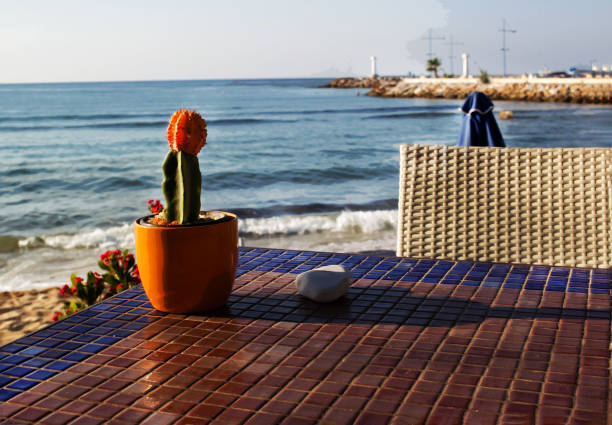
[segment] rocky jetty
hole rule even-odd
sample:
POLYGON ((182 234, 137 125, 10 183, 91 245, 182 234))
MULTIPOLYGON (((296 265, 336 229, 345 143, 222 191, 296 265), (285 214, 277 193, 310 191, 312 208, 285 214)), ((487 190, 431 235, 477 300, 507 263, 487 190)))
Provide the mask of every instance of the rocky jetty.
POLYGON ((612 104, 612 78, 583 78, 579 79, 549 78, 492 78, 490 84, 483 84, 476 78, 402 78, 390 77, 385 78, 350 79, 346 78, 336 80, 325 86, 333 88, 370 88, 368 96, 412 98, 431 98, 464 99, 473 91, 477 90, 485 93, 493 100, 531 101, 542 102, 564 102, 598 104, 612 104), (352 84, 363 84, 367 81, 367 85, 358 85, 352 86, 352 84))
POLYGON ((383 84, 386 85, 391 84, 396 85, 401 81, 401 77, 378 77, 356 78, 345 77, 347 78, 339 78, 330 82, 330 83, 320 86, 322 88, 368 88, 372 89, 377 88, 383 84))

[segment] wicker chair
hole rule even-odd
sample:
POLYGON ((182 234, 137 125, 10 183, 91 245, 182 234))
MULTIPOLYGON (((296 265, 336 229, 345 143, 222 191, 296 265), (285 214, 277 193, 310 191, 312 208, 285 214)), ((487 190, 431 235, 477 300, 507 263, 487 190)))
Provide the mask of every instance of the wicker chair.
POLYGON ((493 148, 401 145, 397 256, 411 257, 581 267, 608 268, 612 266, 612 148, 493 148))

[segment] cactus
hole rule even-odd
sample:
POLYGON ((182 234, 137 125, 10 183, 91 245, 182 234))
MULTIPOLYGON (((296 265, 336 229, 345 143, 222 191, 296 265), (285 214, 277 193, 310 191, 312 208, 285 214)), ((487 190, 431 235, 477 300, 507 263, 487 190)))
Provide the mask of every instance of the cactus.
POLYGON ((168 138, 170 149, 162 166, 164 177, 162 188, 166 202, 166 207, 162 213, 168 223, 189 224, 198 220, 200 210, 201 176, 197 155, 206 142, 207 131, 204 119, 195 111, 178 110, 172 117, 168 129, 168 138))

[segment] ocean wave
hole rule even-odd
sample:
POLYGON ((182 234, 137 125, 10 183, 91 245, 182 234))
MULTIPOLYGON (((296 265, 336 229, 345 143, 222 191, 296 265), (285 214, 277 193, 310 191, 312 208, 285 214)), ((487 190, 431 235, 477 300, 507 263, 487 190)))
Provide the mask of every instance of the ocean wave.
MULTIPOLYGON (((121 129, 144 128, 162 128, 168 126, 168 120, 159 120, 155 121, 131 121, 109 122, 81 124, 55 125, 4 125, 0 126, 0 133, 6 132, 43 131, 68 129, 72 130, 87 129, 121 129)), ((268 124, 285 124, 298 122, 295 120, 267 119, 247 118, 230 118, 226 119, 217 119, 207 120, 207 125, 218 126, 251 125, 268 124)))
POLYGON ((382 231, 395 229, 397 219, 397 210, 378 210, 376 211, 343 211, 338 214, 320 214, 296 216, 280 216, 261 218, 249 218, 239 221, 239 232, 241 236, 255 236, 259 237, 285 235, 306 234, 324 232, 365 234, 373 234, 382 231))
POLYGON ((97 228, 73 234, 66 234, 34 236, 21 239, 17 242, 20 248, 26 248, 30 249, 48 247, 58 249, 92 248, 109 249, 119 247, 132 248, 134 244, 133 230, 131 224, 125 223, 120 226, 112 227, 105 229, 97 228))
POLYGON ((396 209, 398 202, 397 198, 380 200, 359 204, 342 204, 320 203, 314 203, 299 205, 274 205, 262 208, 230 208, 227 209, 241 218, 258 218, 288 215, 303 215, 340 212, 345 211, 365 211, 388 210, 396 209))
POLYGON ((0 176, 10 177, 21 176, 25 176, 37 174, 47 174, 52 173, 56 171, 48 168, 35 167, 31 168, 25 167, 21 167, 19 168, 15 168, 9 169, 5 171, 0 171, 0 176))
POLYGON ((371 180, 379 177, 383 178, 398 172, 396 163, 386 163, 363 167, 340 166, 325 168, 306 168, 287 170, 277 170, 273 172, 225 171, 207 175, 203 183, 208 190, 224 190, 230 188, 245 188, 256 187, 260 188, 265 186, 282 183, 327 185, 325 184, 335 184, 346 181, 365 180, 371 180))
POLYGON ((332 114, 370 114, 381 113, 404 112, 408 112, 423 111, 421 112, 446 110, 450 112, 455 112, 457 109, 457 105, 408 105, 406 106, 365 107, 359 108, 339 108, 335 109, 327 108, 323 109, 289 110, 283 110, 259 111, 258 114, 263 115, 301 115, 332 114))
POLYGON ((143 118, 161 118, 169 115, 165 113, 146 113, 142 114, 132 113, 121 114, 115 113, 108 113, 106 114, 69 114, 47 115, 32 115, 28 116, 0 117, 0 123, 7 122, 19 122, 54 121, 70 121, 93 120, 111 120, 120 119, 143 118))
POLYGON ((87 177, 81 180, 68 180, 52 178, 41 179, 34 181, 27 181, 20 184, 15 183, 7 187, 6 191, 0 190, 0 194, 9 193, 17 194, 30 193, 42 193, 49 190, 54 190, 81 191, 86 190, 95 193, 101 193, 125 189, 149 189, 158 188, 157 184, 147 177, 126 177, 118 176, 106 177, 97 178, 93 177, 87 177))
POLYGON ((137 189, 156 188, 159 186, 149 178, 144 177, 136 178, 119 177, 115 176, 97 179, 92 181, 80 183, 74 186, 84 189, 89 190, 95 193, 102 192, 114 191, 118 189, 126 189, 124 188, 137 189))
POLYGON ((131 128, 164 127, 168 125, 168 121, 144 121, 124 122, 94 123, 74 125, 57 125, 13 126, 0 126, 0 132, 13 132, 36 131, 43 131, 63 129, 69 129, 73 130, 84 129, 110 129, 131 128))
POLYGON ((392 114, 374 115, 365 117, 362 119, 394 119, 417 118, 435 118, 446 117, 456 115, 458 114, 454 112, 435 112, 431 111, 429 112, 418 112, 398 114, 392 114))
POLYGON ((279 124, 295 123, 298 120, 284 120, 268 119, 246 118, 229 118, 225 119, 215 119, 207 120, 207 124, 212 125, 239 125, 268 124, 272 123, 279 124))

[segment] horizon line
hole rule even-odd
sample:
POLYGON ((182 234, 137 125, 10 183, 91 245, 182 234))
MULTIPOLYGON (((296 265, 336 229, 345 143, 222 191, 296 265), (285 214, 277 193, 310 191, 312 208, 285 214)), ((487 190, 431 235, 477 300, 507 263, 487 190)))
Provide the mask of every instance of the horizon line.
POLYGON ((355 76, 348 76, 344 77, 338 76, 311 76, 309 77, 247 77, 225 78, 197 78, 175 79, 154 79, 132 80, 128 79, 124 80, 94 80, 72 81, 42 81, 20 82, 0 82, 0 86, 5 85, 52 84, 71 84, 94 83, 123 83, 146 82, 174 82, 197 81, 220 81, 241 80, 245 81, 268 80, 294 80, 317 79, 357 78, 362 78, 355 76))

